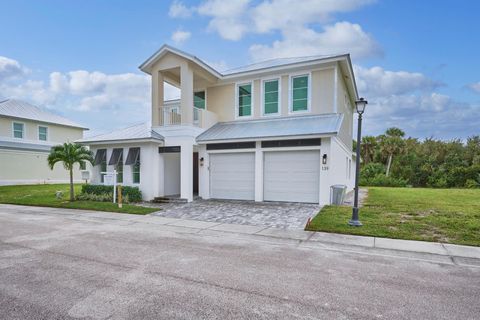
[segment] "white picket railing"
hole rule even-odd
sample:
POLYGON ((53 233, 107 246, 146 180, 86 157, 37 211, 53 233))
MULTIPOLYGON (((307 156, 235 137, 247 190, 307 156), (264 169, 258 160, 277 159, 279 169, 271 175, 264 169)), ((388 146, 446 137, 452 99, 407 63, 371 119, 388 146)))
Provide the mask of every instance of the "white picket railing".
POLYGON ((159 124, 162 126, 176 125, 180 125, 181 123, 181 110, 179 105, 167 105, 159 107, 160 110, 159 115, 160 119, 159 124))
MULTIPOLYGON (((159 107, 159 125, 162 126, 181 125, 182 121, 181 110, 180 105, 166 105, 159 107)), ((200 127, 209 127, 217 122, 217 116, 212 112, 199 108, 193 107, 193 125, 200 127)))

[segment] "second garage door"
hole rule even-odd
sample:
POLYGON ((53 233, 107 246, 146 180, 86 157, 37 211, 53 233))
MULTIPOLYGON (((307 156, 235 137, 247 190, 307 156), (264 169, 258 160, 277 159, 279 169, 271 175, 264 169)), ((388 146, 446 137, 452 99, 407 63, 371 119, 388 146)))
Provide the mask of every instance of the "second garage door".
POLYGON ((320 151, 316 150, 314 151, 290 151, 268 152, 264 152, 264 201, 281 201, 298 202, 319 203, 319 187, 320 151))
POLYGON ((226 153, 210 154, 210 198, 223 199, 254 200, 255 194, 254 190, 255 186, 255 154, 251 152, 247 153, 226 153))

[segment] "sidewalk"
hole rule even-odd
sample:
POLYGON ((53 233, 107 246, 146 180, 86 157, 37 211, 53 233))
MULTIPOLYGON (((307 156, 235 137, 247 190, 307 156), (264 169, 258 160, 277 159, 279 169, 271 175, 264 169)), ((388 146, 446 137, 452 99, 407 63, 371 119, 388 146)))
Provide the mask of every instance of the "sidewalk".
POLYGON ((156 229, 185 234, 191 234, 215 237, 223 237, 227 235, 247 240, 268 241, 273 241, 278 244, 287 243, 305 247, 365 254, 407 258, 412 259, 430 261, 438 263, 475 267, 480 267, 480 247, 458 245, 429 242, 349 235, 288 229, 280 229, 271 227, 247 225, 241 225, 162 217, 151 215, 139 215, 56 208, 45 208, 9 205, 0 205, 0 208, 22 208, 22 212, 45 215, 58 214, 70 219, 97 222, 101 221, 121 225, 143 224, 154 225, 156 229))

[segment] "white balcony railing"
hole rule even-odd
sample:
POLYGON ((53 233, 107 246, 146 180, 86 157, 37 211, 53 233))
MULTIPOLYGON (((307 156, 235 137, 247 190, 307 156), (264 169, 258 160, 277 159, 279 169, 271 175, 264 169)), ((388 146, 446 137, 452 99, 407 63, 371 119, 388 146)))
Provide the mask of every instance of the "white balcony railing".
POLYGON ((166 106, 161 106, 159 112, 160 121, 159 122, 160 126, 176 125, 180 125, 181 123, 181 110, 179 105, 164 105, 166 106))
MULTIPOLYGON (((182 125, 182 120, 181 109, 180 105, 174 104, 176 105, 166 105, 159 107, 159 125, 161 126, 182 125)), ((193 125, 204 128, 207 128, 217 122, 217 115, 209 111, 193 107, 193 125)))

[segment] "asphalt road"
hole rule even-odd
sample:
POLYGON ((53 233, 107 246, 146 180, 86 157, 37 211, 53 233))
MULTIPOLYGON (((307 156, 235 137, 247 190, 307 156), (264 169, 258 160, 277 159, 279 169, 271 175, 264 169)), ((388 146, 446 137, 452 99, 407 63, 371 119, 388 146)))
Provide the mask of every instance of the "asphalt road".
POLYGON ((155 224, 155 217, 148 223, 112 218, 112 213, 103 218, 72 210, 7 206, 0 205, 0 319, 294 319, 480 319, 480 268, 460 266, 421 260, 345 250, 328 250, 320 244, 315 245, 264 237, 218 232, 193 233, 187 228, 169 227, 155 224))

